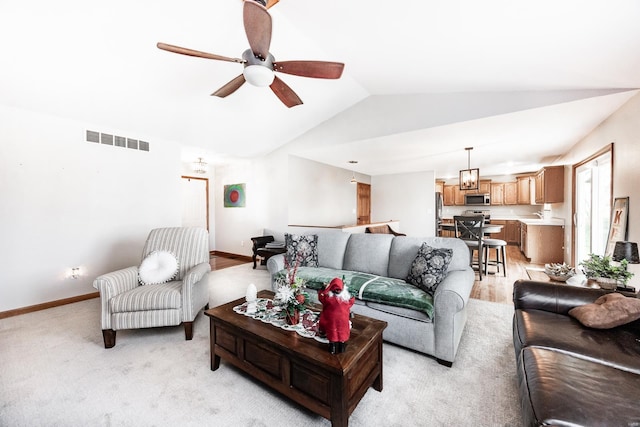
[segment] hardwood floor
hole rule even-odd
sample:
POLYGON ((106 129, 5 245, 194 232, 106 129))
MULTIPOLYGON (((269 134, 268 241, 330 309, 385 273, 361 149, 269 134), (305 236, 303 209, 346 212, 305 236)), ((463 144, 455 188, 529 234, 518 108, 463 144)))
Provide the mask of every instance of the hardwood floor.
MULTIPOLYGON (((493 274, 483 275, 483 281, 478 280, 478 276, 476 273, 476 280, 472 289, 471 297, 482 300, 507 304, 512 304, 513 283, 519 279, 527 279, 526 267, 531 265, 524 257, 516 245, 507 245, 507 276, 505 277, 502 271, 498 274, 493 274)), ((212 270, 219 270, 225 268, 247 263, 245 259, 232 258, 220 255, 213 255, 210 259, 212 270)), ((489 272, 495 271, 495 267, 489 265, 489 272)))
POLYGON ((219 255, 210 255, 210 260, 211 270, 218 270, 230 267, 247 263, 248 262, 244 259, 236 257, 232 257, 219 255))
MULTIPOLYGON (((507 255, 507 276, 505 277, 502 270, 497 274, 493 274, 483 275, 482 281, 478 280, 478 276, 476 273, 476 279, 470 296, 477 299, 507 304, 512 304, 513 283, 519 279, 529 279, 525 268, 531 265, 522 254, 517 246, 513 245, 508 245, 506 249, 507 255)), ((494 266, 489 266, 489 273, 496 271, 494 266)))

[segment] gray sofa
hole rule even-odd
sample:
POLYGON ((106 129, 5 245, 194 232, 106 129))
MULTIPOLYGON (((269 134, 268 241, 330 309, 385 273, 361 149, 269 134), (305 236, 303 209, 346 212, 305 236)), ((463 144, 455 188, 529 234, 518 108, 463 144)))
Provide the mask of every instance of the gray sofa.
MULTIPOLYGON (((417 288, 413 289, 432 301, 433 307, 429 315, 424 311, 388 304, 382 301, 375 302, 362 300, 358 294, 352 312, 385 321, 389 324, 384 333, 384 340, 433 356, 443 365, 451 366, 455 358, 467 315, 467 304, 475 278, 474 272, 469 265, 469 253, 467 245, 459 239, 435 237, 421 238, 405 237, 382 234, 367 234, 335 232, 317 233, 318 268, 306 267, 298 269, 298 276, 304 278, 319 274, 341 277, 346 274, 350 277, 351 272, 365 273, 374 278, 393 278, 400 287, 415 288, 404 282, 422 243, 438 248, 452 248, 453 256, 444 279, 438 286, 432 297, 417 288)), ((284 269, 284 253, 270 258, 267 263, 267 268, 271 275, 272 286, 275 292, 275 276, 284 269)), ((317 295, 316 290, 309 290, 309 296, 317 295)))

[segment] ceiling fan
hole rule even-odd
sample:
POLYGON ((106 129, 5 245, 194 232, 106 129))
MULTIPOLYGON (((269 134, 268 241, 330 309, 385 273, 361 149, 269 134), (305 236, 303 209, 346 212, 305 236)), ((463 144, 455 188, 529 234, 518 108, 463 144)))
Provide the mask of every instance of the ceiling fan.
POLYGON ((337 79, 341 77, 344 64, 336 62, 298 60, 290 61, 277 61, 269 51, 272 31, 272 20, 267 8, 276 4, 279 0, 244 0, 243 18, 244 26, 250 48, 243 52, 242 58, 232 58, 162 43, 157 43, 157 47, 164 50, 185 55, 223 61, 240 63, 244 65, 244 72, 211 94, 223 98, 233 93, 247 81, 251 84, 257 86, 269 86, 278 98, 289 108, 303 103, 294 91, 273 73, 278 72, 312 78, 337 79))

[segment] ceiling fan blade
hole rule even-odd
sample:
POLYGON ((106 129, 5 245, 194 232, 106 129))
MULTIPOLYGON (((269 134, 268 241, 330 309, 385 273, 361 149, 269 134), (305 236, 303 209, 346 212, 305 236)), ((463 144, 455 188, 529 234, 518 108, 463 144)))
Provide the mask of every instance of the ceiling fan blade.
POLYGON ((280 72, 305 77, 329 79, 337 79, 341 77, 344 67, 344 63, 320 61, 280 61, 274 64, 274 70, 280 72))
POLYGON ((272 31, 272 22, 271 17, 266 8, 260 4, 252 0, 245 0, 244 5, 243 17, 245 30, 250 47, 254 55, 264 59, 268 57, 272 31))
POLYGON ((227 57, 209 53, 199 51, 181 47, 163 43, 159 42, 156 46, 160 49, 175 53, 191 56, 204 58, 224 61, 240 63, 244 63, 245 59, 227 57))
POLYGON ((233 93, 238 89, 245 83, 245 79, 243 74, 241 74, 226 84, 215 92, 210 95, 217 96, 223 98, 233 93))
POLYGON ((270 87, 277 97, 289 108, 293 107, 297 105, 303 104, 302 100, 298 96, 293 90, 280 79, 276 75, 273 82, 270 87))

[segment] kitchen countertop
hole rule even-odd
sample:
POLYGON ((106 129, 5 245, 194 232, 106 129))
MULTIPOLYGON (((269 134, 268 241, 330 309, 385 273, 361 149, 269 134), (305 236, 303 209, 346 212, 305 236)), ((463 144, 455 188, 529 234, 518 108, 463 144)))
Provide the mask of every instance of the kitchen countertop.
MULTIPOLYGON (((544 226, 548 225, 553 226, 564 226, 565 224, 563 219, 557 218, 543 219, 533 216, 510 216, 506 215, 496 216, 491 215, 491 220, 516 220, 526 224, 534 226, 539 225, 544 226)), ((453 221, 453 218, 446 217, 442 220, 448 220, 453 221)))
POLYGON ((519 221, 528 225, 541 225, 560 226, 564 226, 564 220, 556 218, 547 219, 535 218, 520 218, 519 221))

